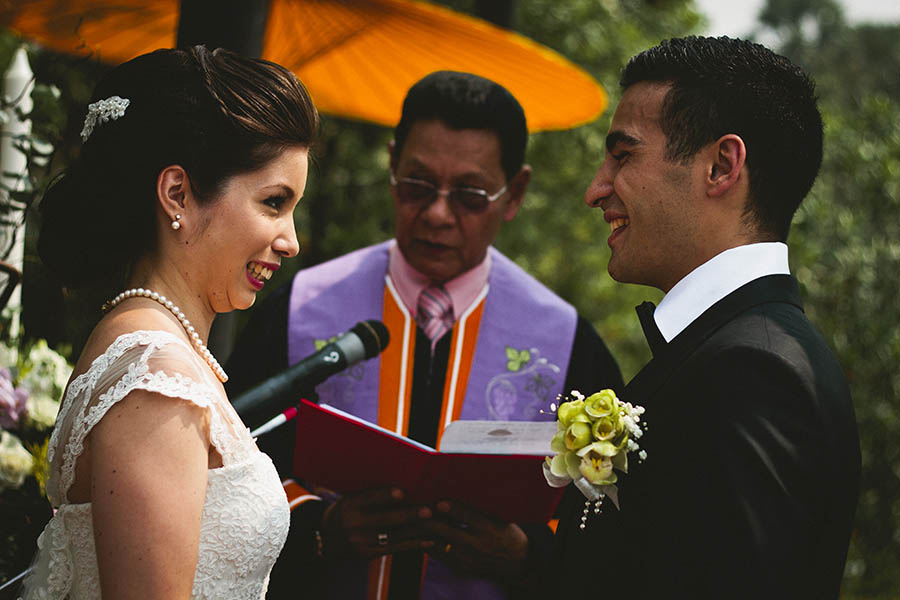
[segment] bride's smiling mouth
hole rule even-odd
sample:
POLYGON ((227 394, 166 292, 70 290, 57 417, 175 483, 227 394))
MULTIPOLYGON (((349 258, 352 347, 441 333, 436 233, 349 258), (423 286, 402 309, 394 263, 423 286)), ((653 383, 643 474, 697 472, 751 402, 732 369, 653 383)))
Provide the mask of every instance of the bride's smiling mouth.
POLYGON ((266 282, 271 278, 274 272, 280 266, 267 263, 251 261, 246 264, 246 274, 248 279, 253 287, 258 290, 262 288, 266 282))

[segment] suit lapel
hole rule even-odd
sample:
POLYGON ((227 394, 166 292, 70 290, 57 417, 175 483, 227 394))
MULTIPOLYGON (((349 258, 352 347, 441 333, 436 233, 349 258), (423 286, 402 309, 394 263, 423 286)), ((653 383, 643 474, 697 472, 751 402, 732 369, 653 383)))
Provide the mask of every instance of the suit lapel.
POLYGON ((744 311, 763 303, 778 302, 794 304, 802 310, 802 303, 796 279, 789 275, 769 275, 747 283, 716 303, 704 312, 684 330, 667 344, 627 385, 624 394, 628 401, 641 404, 648 408, 647 403, 661 386, 665 384, 674 370, 688 359, 700 345, 725 324, 744 311))

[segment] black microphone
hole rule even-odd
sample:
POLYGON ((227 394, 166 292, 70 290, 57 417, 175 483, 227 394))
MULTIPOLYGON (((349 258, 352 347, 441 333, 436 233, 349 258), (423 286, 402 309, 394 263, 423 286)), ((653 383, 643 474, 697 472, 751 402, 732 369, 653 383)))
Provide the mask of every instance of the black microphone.
POLYGON ((375 320, 366 320, 358 323, 345 333, 313 354, 301 360, 287 369, 237 397, 232 404, 239 416, 252 431, 299 401, 301 394, 310 392, 314 387, 329 377, 363 360, 374 357, 386 348, 389 342, 388 330, 382 322, 375 320))

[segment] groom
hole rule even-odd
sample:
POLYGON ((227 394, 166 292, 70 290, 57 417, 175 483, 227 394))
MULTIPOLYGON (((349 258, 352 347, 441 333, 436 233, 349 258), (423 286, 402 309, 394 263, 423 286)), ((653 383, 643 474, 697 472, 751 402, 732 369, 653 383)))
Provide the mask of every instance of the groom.
POLYGON ((792 216, 813 184, 822 159, 822 126, 811 81, 797 66, 759 45, 738 39, 689 38, 669 40, 630 59, 621 79, 623 94, 606 139, 607 155, 585 195, 587 205, 601 209, 610 227, 608 273, 617 281, 654 286, 666 293, 658 308, 646 303, 637 309, 654 358, 621 392, 622 399, 645 407, 646 432, 639 442, 648 457, 618 479, 618 509, 607 499, 598 515, 591 507, 582 530, 582 506, 561 518, 553 558, 544 573, 556 597, 661 598, 838 598, 857 498, 860 458, 856 424, 847 384, 835 357, 804 314, 796 280, 789 273, 787 238, 792 216))

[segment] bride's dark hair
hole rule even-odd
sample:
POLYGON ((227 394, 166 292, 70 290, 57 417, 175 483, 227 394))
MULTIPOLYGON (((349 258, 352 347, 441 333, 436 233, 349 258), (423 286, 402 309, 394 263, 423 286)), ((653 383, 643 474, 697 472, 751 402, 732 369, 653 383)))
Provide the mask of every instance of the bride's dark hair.
POLYGON ((42 222, 38 250, 42 260, 67 286, 97 282, 119 283, 128 266, 156 245, 156 183, 159 172, 168 165, 181 165, 189 175, 192 188, 202 203, 217 197, 228 177, 260 168, 289 146, 309 147, 318 129, 318 115, 303 84, 289 70, 268 61, 244 58, 223 49, 211 51, 200 45, 189 50, 160 50, 135 58, 115 68, 97 85, 91 101, 117 96, 131 101, 121 118, 97 123, 73 165, 50 185, 40 204, 42 222))

